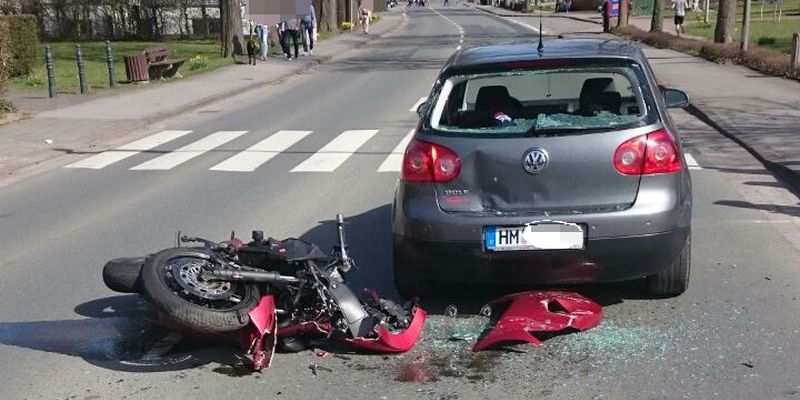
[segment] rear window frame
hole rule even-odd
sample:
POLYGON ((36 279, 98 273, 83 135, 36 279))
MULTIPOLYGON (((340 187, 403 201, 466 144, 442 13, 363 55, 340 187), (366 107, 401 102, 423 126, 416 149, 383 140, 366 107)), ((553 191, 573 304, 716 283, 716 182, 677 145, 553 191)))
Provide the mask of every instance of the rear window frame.
POLYGON ((645 106, 646 118, 641 125, 634 126, 626 125, 605 128, 588 128, 587 132, 575 131, 559 134, 548 134, 546 129, 542 132, 544 136, 577 136, 581 135, 639 128, 660 123, 662 119, 657 97, 652 89, 647 68, 636 59, 625 57, 607 57, 603 58, 578 58, 517 60, 469 65, 460 67, 445 67, 434 85, 434 91, 429 98, 425 111, 420 121, 421 131, 431 136, 450 137, 467 137, 483 139, 502 138, 537 137, 526 132, 495 132, 483 134, 472 131, 444 130, 433 128, 431 121, 433 113, 445 86, 453 77, 490 74, 499 74, 517 71, 559 70, 584 67, 589 68, 606 68, 611 67, 630 68, 635 74, 638 85, 633 85, 634 94, 640 96, 645 106), (541 62, 542 68, 535 68, 536 64, 541 62))

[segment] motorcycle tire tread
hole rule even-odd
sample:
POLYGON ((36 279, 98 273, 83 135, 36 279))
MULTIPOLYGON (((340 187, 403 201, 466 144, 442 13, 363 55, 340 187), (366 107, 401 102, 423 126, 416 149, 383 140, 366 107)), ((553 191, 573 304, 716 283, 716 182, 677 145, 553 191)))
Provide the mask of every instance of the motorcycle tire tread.
POLYGON ((125 293, 142 293, 142 285, 140 277, 141 271, 141 264, 138 265, 129 263, 113 262, 117 260, 113 260, 105 265, 102 272, 102 277, 105 284, 108 288, 116 292, 125 293))
POLYGON ((148 257, 143 266, 141 274, 143 290, 146 297, 154 304, 157 309, 178 326, 186 328, 194 333, 224 334, 239 330, 247 326, 250 321, 248 313, 257 306, 260 298, 258 287, 252 284, 243 284, 244 294, 240 302, 230 309, 224 310, 211 309, 191 302, 180 297, 167 285, 165 274, 160 274, 164 269, 165 264, 171 259, 182 256, 203 256, 209 253, 205 250, 185 248, 173 248, 161 251, 148 257))

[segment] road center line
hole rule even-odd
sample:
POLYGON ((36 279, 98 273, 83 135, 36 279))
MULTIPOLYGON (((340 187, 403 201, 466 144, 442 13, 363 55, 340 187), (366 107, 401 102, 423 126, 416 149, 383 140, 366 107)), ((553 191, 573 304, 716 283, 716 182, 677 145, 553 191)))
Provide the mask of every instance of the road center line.
POLYGON ((106 151, 66 166, 65 168, 101 169, 107 166, 156 147, 191 133, 193 131, 181 130, 167 130, 152 135, 129 143, 109 151, 106 151))
POLYGON ((290 131, 280 131, 272 135, 230 158, 209 169, 216 171, 234 171, 239 172, 248 171, 254 171, 263 164, 290 147, 313 132, 311 131, 290 131))
POLYGON ((246 131, 219 131, 204 138, 173 151, 138 165, 131 168, 131 170, 168 170, 174 167, 192 159, 234 139, 248 132, 246 131))
POLYGON ((342 133, 310 157, 290 171, 293 172, 331 172, 335 170, 365 143, 379 131, 377 130, 349 130, 342 133))

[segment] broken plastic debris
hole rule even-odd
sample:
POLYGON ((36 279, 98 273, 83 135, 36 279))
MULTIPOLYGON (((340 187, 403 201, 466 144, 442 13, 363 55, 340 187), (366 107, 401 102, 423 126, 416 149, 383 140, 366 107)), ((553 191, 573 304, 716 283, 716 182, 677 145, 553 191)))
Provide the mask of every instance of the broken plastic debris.
POLYGON ((49 144, 48 145, 53 143, 53 140, 51 139, 46 139, 44 140, 45 144, 49 144))
POLYGON ((472 352, 479 352, 500 343, 515 342, 526 342, 541 346, 541 342, 530 332, 551 332, 560 331, 570 328, 582 331, 592 328, 598 325, 602 316, 602 308, 596 303, 576 293, 563 291, 530 291, 506 296, 493 301, 489 304, 511 303, 485 337, 476 343, 472 352))
POLYGON ((327 356, 328 354, 328 352, 324 350, 320 349, 315 349, 315 355, 318 357, 323 358, 327 356))
POLYGON ((313 364, 310 364, 309 369, 311 369, 312 373, 312 374, 316 376, 318 371, 333 372, 333 370, 329 368, 319 365, 315 363, 311 363, 313 364))
POLYGON ((473 332, 466 330, 460 330, 453 332, 450 337, 450 340, 457 341, 464 341, 473 340, 477 338, 479 336, 474 332, 473 332))

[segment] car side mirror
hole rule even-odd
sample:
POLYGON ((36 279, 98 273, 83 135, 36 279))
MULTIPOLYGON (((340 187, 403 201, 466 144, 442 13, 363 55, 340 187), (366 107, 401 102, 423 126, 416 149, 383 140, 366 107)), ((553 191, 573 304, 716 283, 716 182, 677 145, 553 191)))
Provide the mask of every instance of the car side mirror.
POLYGON ((679 90, 673 89, 664 88, 662 91, 664 96, 665 102, 668 108, 683 108, 689 106, 689 100, 688 95, 684 92, 679 90))
POLYGON ((423 118, 427 109, 428 105, 428 101, 424 101, 417 107, 416 112, 419 117, 419 118, 423 118))

